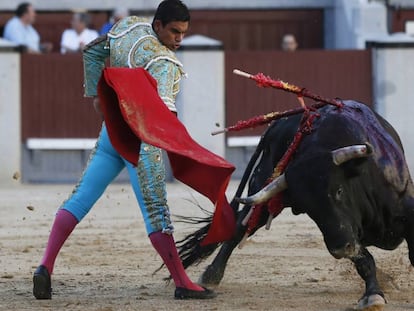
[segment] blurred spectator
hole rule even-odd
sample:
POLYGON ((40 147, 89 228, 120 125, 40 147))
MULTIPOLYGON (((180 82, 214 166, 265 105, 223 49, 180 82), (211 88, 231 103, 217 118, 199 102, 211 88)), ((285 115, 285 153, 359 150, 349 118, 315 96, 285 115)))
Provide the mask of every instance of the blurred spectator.
POLYGON ((113 12, 113 13, 109 21, 103 25, 99 33, 101 35, 108 33, 114 24, 123 18, 129 16, 129 10, 125 8, 116 8, 113 12))
POLYGON ((293 34, 285 34, 282 39, 281 46, 282 50, 290 52, 292 52, 296 50, 298 46, 297 40, 293 34))
POLYGON ((61 40, 61 53, 72 53, 81 52, 86 45, 93 40, 98 37, 98 32, 92 29, 88 28, 90 24, 90 15, 86 13, 74 13, 72 19, 71 24, 72 28, 64 30, 61 40))
POLYGON ((40 44, 40 37, 37 31, 33 27, 32 25, 35 21, 36 17, 36 13, 34 7, 28 1, 23 3, 19 4, 15 12, 15 16, 9 20, 6 24, 4 28, 4 39, 5 39, 20 45, 25 46, 28 52, 34 53, 49 52, 51 51, 53 47, 51 43, 44 43, 40 44))

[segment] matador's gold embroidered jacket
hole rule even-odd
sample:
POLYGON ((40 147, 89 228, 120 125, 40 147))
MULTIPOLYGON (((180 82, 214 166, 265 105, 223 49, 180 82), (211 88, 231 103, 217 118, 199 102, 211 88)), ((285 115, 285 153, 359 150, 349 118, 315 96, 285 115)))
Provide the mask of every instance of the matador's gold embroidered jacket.
MULTIPOLYGON (((83 53, 85 85, 85 96, 97 96, 97 85, 106 61, 109 57, 110 67, 131 67, 129 68, 141 67, 147 70, 157 82, 158 94, 171 111, 176 111, 175 102, 176 96, 179 90, 179 82, 184 73, 182 65, 176 57, 174 52, 170 50, 159 41, 150 23, 143 19, 135 16, 131 16, 126 18, 115 24, 108 34, 97 39, 88 44, 83 53)), ((141 87, 137 84, 137 88, 141 87)))

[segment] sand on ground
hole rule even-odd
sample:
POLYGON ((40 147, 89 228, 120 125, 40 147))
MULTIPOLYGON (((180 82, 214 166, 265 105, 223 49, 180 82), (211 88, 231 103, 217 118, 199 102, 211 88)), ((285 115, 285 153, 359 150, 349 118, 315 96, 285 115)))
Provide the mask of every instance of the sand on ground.
MULTIPOLYGON (((168 274, 166 268, 153 275, 162 262, 149 242, 135 198, 129 184, 112 184, 92 210, 77 227, 67 241, 57 259, 52 281, 53 299, 44 301, 35 299, 32 295, 32 275, 42 256, 56 209, 72 190, 72 185, 21 185, 17 183, 12 185, 0 187, 0 310, 166 310, 275 310, 288 311, 353 310, 364 289, 363 283, 349 260, 336 260, 326 250, 321 233, 314 223, 305 215, 294 216, 288 208, 274 221, 269 231, 262 229, 242 248, 234 251, 221 284, 215 288, 219 296, 213 300, 199 301, 178 301, 173 299, 174 285, 163 280, 168 274)), ((414 274, 408 258, 408 250, 405 241, 398 249, 391 251, 369 248, 376 259, 379 279, 388 300, 385 310, 399 311, 414 310, 414 274)), ((169 202, 173 215, 200 215, 197 204, 211 209, 211 204, 207 200, 179 182, 168 183, 169 202)), ((213 258, 189 269, 188 274, 196 281, 206 266, 213 258)), ((189 225, 176 223, 176 240, 195 229, 189 225)), ((233 195, 238 181, 232 181, 228 190, 229 198, 233 195)))

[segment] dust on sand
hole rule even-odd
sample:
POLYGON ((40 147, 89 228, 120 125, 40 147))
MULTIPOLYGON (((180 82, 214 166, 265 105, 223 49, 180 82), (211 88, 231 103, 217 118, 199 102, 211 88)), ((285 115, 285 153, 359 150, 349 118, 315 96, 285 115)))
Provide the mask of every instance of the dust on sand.
MULTIPOLYGON (((307 216, 293 216, 288 208, 274 221, 270 231, 262 229, 241 249, 235 249, 222 283, 215 289, 218 295, 217 299, 205 301, 178 301, 173 299, 174 286, 163 281, 169 273, 164 269, 154 275, 152 274, 162 263, 146 236, 143 222, 132 191, 128 185, 117 184, 111 185, 93 209, 74 231, 64 246, 57 260, 52 280, 53 299, 45 301, 35 300, 32 295, 32 274, 41 259, 56 209, 72 190, 71 185, 20 185, 0 187, 0 310, 170 310, 275 310, 288 311, 353 310, 364 289, 363 283, 350 261, 333 259, 326 250, 319 230, 307 216)), ((379 278, 388 300, 385 310, 399 311, 414 310, 413 287, 413 270, 409 263, 406 242, 392 252, 370 248, 377 262, 379 278)), ((199 204, 205 207, 212 207, 209 202, 179 182, 168 183, 169 203, 173 214, 200 215, 200 210, 194 205, 199 204)), ((195 229, 184 224, 176 223, 176 240, 195 229)), ((191 279, 196 280, 209 261, 188 269, 191 279)), ((228 193, 230 198, 234 193, 237 181, 232 181, 228 193)))

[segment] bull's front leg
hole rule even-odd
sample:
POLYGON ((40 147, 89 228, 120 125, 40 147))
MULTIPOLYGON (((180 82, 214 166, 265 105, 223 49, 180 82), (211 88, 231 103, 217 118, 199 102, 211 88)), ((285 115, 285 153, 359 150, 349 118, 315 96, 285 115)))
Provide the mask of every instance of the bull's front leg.
POLYGON ((199 279, 199 283, 206 285, 215 285, 219 284, 223 277, 227 263, 233 251, 240 242, 244 235, 248 227, 242 225, 241 222, 246 215, 250 208, 249 206, 245 206, 238 214, 237 221, 237 231, 233 239, 228 241, 224 242, 220 249, 218 253, 210 265, 208 265, 206 269, 199 279))
POLYGON ((379 285, 376 275, 376 268, 375 261, 373 257, 366 248, 361 248, 360 254, 355 257, 351 258, 356 268, 358 273, 365 282, 365 292, 363 296, 359 301, 358 305, 357 310, 369 310, 374 307, 381 308, 385 305, 384 295, 379 285))
POLYGON ((405 224, 405 238, 407 242, 409 253, 409 259, 412 265, 414 266, 414 199, 411 197, 407 197, 404 202, 405 216, 406 221, 405 224))

